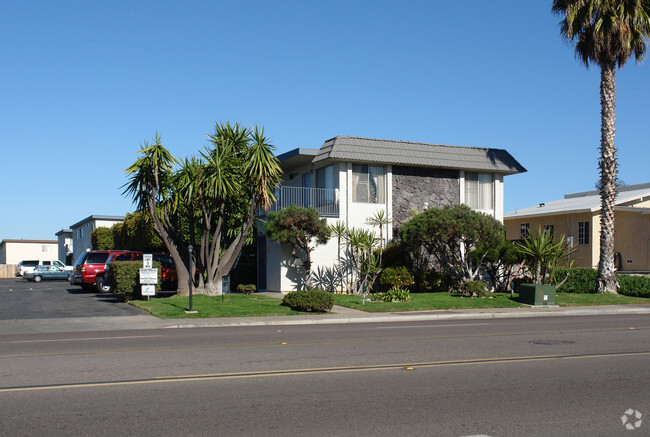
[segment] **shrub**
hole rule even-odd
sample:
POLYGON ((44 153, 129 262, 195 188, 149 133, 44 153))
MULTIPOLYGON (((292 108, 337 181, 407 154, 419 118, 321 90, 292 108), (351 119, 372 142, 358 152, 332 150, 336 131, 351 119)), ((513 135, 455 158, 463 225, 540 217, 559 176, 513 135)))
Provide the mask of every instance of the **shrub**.
MULTIPOLYGON (((110 268, 111 274, 109 278, 109 283, 114 294, 121 296, 126 301, 142 298, 141 287, 139 280, 139 270, 143 265, 143 261, 115 261, 110 263, 110 268)), ((153 261, 153 268, 159 269, 158 283, 156 286, 156 293, 160 292, 160 262, 153 261)))
POLYGON ((254 284, 239 284, 237 287, 237 291, 244 294, 250 294, 256 291, 256 285, 254 284))
POLYGON ((406 264, 407 267, 411 267, 411 255, 408 247, 404 244, 393 241, 384 248, 382 252, 382 263, 383 267, 398 267, 406 264))
POLYGON ((650 298, 650 277, 643 276, 617 275, 619 281, 620 287, 618 291, 620 294, 628 296, 650 298))
POLYGON ((291 309, 310 312, 325 312, 330 311, 334 303, 334 297, 332 294, 320 289, 313 289, 309 290, 301 290, 290 292, 283 298, 282 305, 291 307, 291 309))
POLYGON ((561 292, 586 293, 594 293, 594 286, 597 276, 597 272, 595 269, 587 268, 574 268, 570 269, 566 268, 558 268, 556 274, 557 281, 561 281, 569 275, 565 282, 557 290, 561 292))
POLYGON ((471 281, 467 281, 460 286, 459 293, 464 296, 473 297, 485 297, 489 294, 486 287, 485 283, 479 280, 475 280, 471 281))
POLYGON ((526 276, 522 277, 514 278, 511 283, 513 288, 514 292, 518 293, 519 291, 519 285, 524 284, 533 283, 533 278, 529 276, 526 276))
POLYGON ((371 296, 372 301, 393 302, 403 302, 411 300, 410 293, 408 289, 397 287, 391 287, 387 292, 375 294, 371 296))
POLYGON ((379 280, 382 291, 389 290, 394 287, 403 288, 407 288, 414 284, 414 280, 413 276, 406 267, 402 266, 396 267, 387 267, 381 272, 379 280))
POLYGON ((458 278, 450 274, 432 270, 422 271, 415 275, 414 285, 411 289, 414 293, 423 292, 448 292, 458 287, 459 286, 459 282, 458 278))

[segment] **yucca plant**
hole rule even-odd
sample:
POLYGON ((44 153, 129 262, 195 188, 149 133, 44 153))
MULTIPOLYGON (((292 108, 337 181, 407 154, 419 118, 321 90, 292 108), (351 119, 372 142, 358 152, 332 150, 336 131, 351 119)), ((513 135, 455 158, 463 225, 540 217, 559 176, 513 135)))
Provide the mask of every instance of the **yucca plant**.
POLYGON ((526 260, 534 266, 534 272, 530 271, 536 284, 543 284, 549 271, 557 266, 558 262, 566 258, 577 250, 569 248, 565 241, 564 236, 558 237, 546 230, 542 230, 540 226, 538 226, 535 233, 529 236, 522 242, 515 242, 515 249, 524 256, 526 260))

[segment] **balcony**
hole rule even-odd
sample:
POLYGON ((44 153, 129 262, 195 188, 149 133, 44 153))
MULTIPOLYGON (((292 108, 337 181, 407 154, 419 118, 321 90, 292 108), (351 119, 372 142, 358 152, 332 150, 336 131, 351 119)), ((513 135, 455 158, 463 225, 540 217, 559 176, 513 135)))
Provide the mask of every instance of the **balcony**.
MULTIPOLYGON (((304 207, 312 207, 318 211, 321 217, 335 218, 339 217, 339 189, 308 188, 283 186, 273 192, 277 202, 271 205, 270 211, 276 212, 285 208, 293 204, 294 205, 304 207)), ((257 215, 263 215, 265 212, 259 211, 257 215)))

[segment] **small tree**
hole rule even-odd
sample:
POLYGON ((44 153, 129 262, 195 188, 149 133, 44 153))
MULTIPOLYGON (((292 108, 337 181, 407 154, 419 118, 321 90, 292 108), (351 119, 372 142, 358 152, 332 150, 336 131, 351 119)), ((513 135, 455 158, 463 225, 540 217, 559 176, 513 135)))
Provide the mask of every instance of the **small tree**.
POLYGON ((496 247, 505 236, 505 227, 493 217, 474 211, 465 205, 455 205, 429 209, 415 216, 404 224, 400 230, 400 236, 412 251, 416 253, 421 250, 427 255, 437 261, 439 267, 463 282, 474 280, 483 264, 484 260, 491 248, 496 247))
POLYGON ((319 217, 318 211, 311 207, 308 208, 292 205, 278 212, 273 212, 269 213, 264 229, 268 237, 273 241, 280 243, 288 243, 292 248, 292 257, 300 259, 300 252, 306 257, 303 264, 305 272, 305 284, 307 288, 311 288, 311 253, 318 244, 325 244, 329 238, 330 234, 326 219, 319 217))
POLYGON ((506 291, 513 278, 520 274, 523 269, 523 255, 517 251, 516 247, 512 241, 508 241, 504 238, 498 245, 489 250, 484 259, 485 269, 494 285, 495 291, 502 292, 506 291))

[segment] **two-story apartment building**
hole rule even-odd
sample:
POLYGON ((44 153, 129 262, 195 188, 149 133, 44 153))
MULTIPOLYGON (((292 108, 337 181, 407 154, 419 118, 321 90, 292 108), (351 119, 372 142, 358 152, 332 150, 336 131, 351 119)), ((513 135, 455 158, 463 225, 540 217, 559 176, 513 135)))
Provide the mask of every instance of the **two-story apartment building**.
MULTIPOLYGON (((503 176, 527 171, 505 150, 501 149, 455 146, 341 136, 326 140, 320 149, 298 148, 278 156, 285 177, 277 195, 276 209, 290 205, 313 206, 330 224, 340 221, 349 227, 373 229, 367 219, 382 209, 394 222, 383 232, 387 241, 391 240, 396 229, 411 216, 411 211, 447 205, 464 204, 503 221, 503 176)), ((258 289, 273 291, 291 291, 298 287, 301 272, 296 268, 289 248, 269 241, 261 232, 258 236, 258 289)), ((334 266, 337 258, 337 242, 331 239, 327 244, 316 248, 312 255, 313 271, 334 266)))
POLYGON ((92 249, 92 231, 99 227, 110 227, 124 220, 124 216, 92 215, 70 226, 69 232, 72 234, 72 240, 73 254, 71 262, 74 263, 81 254, 87 250, 92 249))
MULTIPOLYGON (((577 193, 566 194, 564 198, 541 203, 505 214, 506 238, 510 240, 522 239, 529 233, 541 229, 559 236, 564 236, 575 252, 571 257, 575 267, 597 268, 600 254, 600 216, 601 204, 598 190, 577 193)), ((619 187, 615 203, 615 226, 614 245, 616 267, 620 271, 650 272, 650 183, 619 187)))

